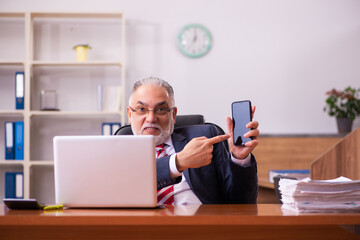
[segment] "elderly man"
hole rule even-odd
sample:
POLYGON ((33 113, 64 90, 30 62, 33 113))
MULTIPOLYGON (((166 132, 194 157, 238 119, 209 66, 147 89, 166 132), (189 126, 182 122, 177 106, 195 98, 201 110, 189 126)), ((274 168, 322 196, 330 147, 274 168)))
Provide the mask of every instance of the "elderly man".
MULTIPOLYGON (((129 101, 127 112, 133 133, 137 135, 154 135, 157 148, 157 174, 158 200, 160 204, 213 204, 236 203, 256 203, 258 187, 256 162, 254 157, 251 153, 257 144, 258 129, 258 122, 254 121, 247 124, 248 131, 244 136, 254 138, 244 146, 234 146, 232 138, 232 121, 228 116, 226 120, 229 134, 220 135, 215 127, 211 125, 196 125, 184 127, 174 128, 177 109, 175 105, 173 88, 165 81, 157 78, 151 77, 135 82, 129 101), (229 153, 222 141, 230 138, 229 144, 232 153, 229 153)), ((255 106, 251 111, 255 112, 255 106)))

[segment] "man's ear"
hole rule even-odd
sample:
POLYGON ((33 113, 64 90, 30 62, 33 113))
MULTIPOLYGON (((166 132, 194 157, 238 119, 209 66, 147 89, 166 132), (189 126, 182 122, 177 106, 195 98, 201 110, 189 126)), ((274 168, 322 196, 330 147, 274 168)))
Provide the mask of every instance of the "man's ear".
POLYGON ((178 107, 174 107, 173 112, 173 118, 174 124, 176 122, 177 108, 178 107))
POLYGON ((127 107, 127 111, 128 121, 130 125, 131 123, 131 118, 132 120, 131 116, 132 112, 129 106, 127 107))

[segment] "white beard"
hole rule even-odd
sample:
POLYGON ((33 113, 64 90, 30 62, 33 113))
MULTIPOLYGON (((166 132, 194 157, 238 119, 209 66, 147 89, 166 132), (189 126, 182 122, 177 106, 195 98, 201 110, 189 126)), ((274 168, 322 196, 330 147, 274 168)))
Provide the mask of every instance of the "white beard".
MULTIPOLYGON (((158 145, 163 143, 170 137, 173 132, 174 127, 173 118, 171 118, 167 127, 164 131, 159 124, 155 124, 145 123, 140 130, 141 131, 137 131, 133 125, 131 123, 131 128, 134 135, 142 135, 143 130, 148 127, 154 127, 159 129, 160 130, 160 134, 156 136, 154 136, 155 140, 155 145, 158 145)), ((132 118, 132 122, 134 122, 132 118)))

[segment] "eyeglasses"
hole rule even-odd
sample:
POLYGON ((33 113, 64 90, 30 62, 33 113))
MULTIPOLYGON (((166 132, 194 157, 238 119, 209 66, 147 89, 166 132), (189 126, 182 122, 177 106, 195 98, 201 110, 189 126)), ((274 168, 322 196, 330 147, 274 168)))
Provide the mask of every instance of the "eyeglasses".
POLYGON ((137 113, 139 115, 145 115, 149 113, 151 111, 153 111, 155 115, 160 116, 162 116, 172 111, 175 107, 170 108, 166 107, 157 107, 153 109, 148 109, 147 107, 141 106, 134 109, 133 108, 129 106, 129 107, 133 113, 134 112, 137 113))

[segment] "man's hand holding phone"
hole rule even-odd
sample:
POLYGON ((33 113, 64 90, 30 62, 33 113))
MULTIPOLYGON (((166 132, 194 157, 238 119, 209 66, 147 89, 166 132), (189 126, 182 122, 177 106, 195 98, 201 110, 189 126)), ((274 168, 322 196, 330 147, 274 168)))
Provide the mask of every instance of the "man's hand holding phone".
MULTIPOLYGON (((227 117, 226 120, 227 124, 228 132, 230 136, 229 141, 228 139, 229 146, 233 156, 234 157, 238 159, 245 159, 253 150, 253 149, 257 146, 258 142, 257 138, 259 134, 259 130, 257 129, 259 125, 260 124, 256 121, 251 121, 246 124, 246 128, 249 130, 241 137, 247 138, 251 138, 251 140, 247 142, 242 145, 235 145, 234 142, 234 122, 231 118, 227 117)), ((251 115, 254 116, 255 111, 256 107, 252 105, 251 110, 251 115)), ((242 113, 246 115, 246 112, 242 113)), ((233 118, 234 116, 234 111, 233 113, 233 118)), ((235 125, 236 123, 236 118, 235 120, 235 125)))

